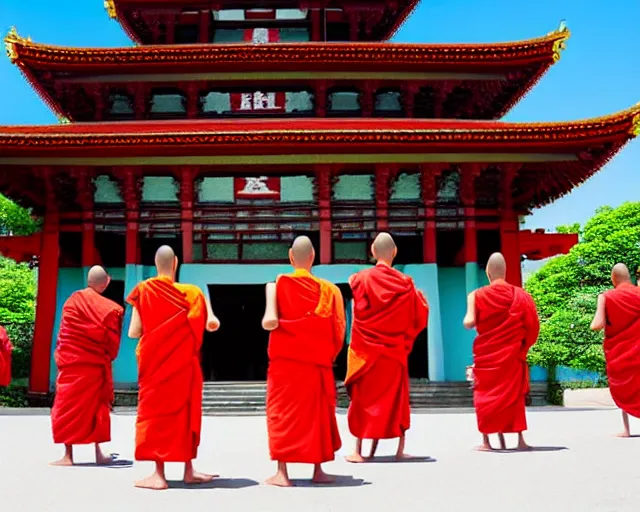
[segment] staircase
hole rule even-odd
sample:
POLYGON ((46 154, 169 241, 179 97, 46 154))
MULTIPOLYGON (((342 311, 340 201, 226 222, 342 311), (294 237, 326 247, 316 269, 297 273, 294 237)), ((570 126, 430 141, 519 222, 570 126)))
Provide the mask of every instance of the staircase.
MULTIPOLYGON (((207 382, 204 387, 203 400, 203 415, 262 415, 265 411, 266 382, 207 382)), ((473 407, 473 395, 468 383, 464 382, 412 382, 410 399, 412 410, 466 408, 473 407)), ((532 406, 546 405, 546 396, 547 388, 546 383, 533 383, 531 389, 532 406)), ((338 407, 344 408, 348 407, 348 398, 343 383, 338 383, 338 407)))

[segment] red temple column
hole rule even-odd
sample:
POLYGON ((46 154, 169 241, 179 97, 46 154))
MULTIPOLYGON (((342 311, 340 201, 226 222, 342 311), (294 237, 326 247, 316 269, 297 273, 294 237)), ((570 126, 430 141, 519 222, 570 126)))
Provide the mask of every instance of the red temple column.
POLYGON ((36 394, 48 394, 49 389, 51 350, 53 331, 55 322, 59 260, 59 214, 53 185, 50 181, 49 169, 42 169, 47 191, 47 205, 42 232, 42 239, 38 275, 38 290, 30 375, 29 380, 29 392, 36 394))
POLYGON ((328 87, 326 81, 321 81, 316 84, 314 95, 314 104, 317 117, 326 117, 327 113, 327 97, 328 87))
POLYGON ((404 86, 402 91, 403 101, 403 106, 406 117, 410 118, 414 117, 415 113, 415 98, 419 91, 419 87, 413 83, 409 83, 404 86))
POLYGON ((512 192, 512 184, 519 167, 516 165, 506 165, 502 167, 502 181, 500 223, 501 252, 505 258, 507 266, 507 274, 506 278, 509 283, 516 286, 522 286, 522 277, 521 254, 519 242, 519 231, 520 229, 518 215, 513 209, 512 192))
POLYGON ((388 231, 389 227, 388 216, 388 205, 390 194, 390 186, 395 173, 395 169, 387 165, 378 165, 375 169, 375 189, 376 211, 376 228, 378 232, 384 231, 388 231))
POLYGON ((82 250, 81 261, 84 268, 90 267, 99 263, 96 259, 95 234, 94 211, 94 195, 93 174, 90 169, 83 168, 72 171, 76 175, 77 196, 78 202, 82 209, 82 250))
POLYGON ((199 14, 199 43, 209 43, 209 27, 211 16, 211 11, 206 10, 202 10, 199 14))
POLYGON ((425 164, 420 167, 421 177, 421 185, 425 216, 423 242, 423 262, 431 264, 437 263, 437 237, 436 210, 438 179, 442 170, 440 165, 436 164, 425 164))
POLYGON ((310 40, 314 42, 318 42, 323 40, 323 36, 324 28, 323 23, 324 19, 323 12, 319 9, 312 9, 310 13, 311 23, 311 29, 310 40))
POLYGON ((477 236, 476 213, 475 202, 476 204, 475 180, 482 170, 479 164, 472 163, 460 166, 461 179, 460 184, 460 196, 463 207, 464 215, 464 259, 465 263, 477 263, 478 258, 477 245, 477 236))
POLYGON ((139 263, 139 218, 140 188, 140 174, 137 168, 126 167, 121 169, 122 181, 123 198, 125 202, 126 214, 126 234, 125 265, 134 265, 139 263))
POLYGON ((180 169, 180 193, 181 215, 182 247, 182 259, 185 264, 193 263, 193 215, 194 191, 195 176, 197 169, 190 167, 185 167, 180 169))
POLYGON ((329 165, 317 165, 315 168, 315 174, 318 206, 319 210, 320 256, 320 264, 330 264, 332 260, 332 236, 331 213, 332 176, 333 168, 329 165))

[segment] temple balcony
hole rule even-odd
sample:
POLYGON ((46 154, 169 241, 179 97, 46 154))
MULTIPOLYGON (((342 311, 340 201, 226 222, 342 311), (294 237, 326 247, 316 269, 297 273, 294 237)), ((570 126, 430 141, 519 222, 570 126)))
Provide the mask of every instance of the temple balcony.
POLYGON ((215 2, 200 0, 181 1, 175 0, 106 0, 105 5, 110 16, 117 19, 132 39, 139 44, 189 44, 224 43, 249 41, 270 42, 349 41, 382 41, 390 38, 416 6, 418 0, 371 0, 365 1, 343 0, 268 0, 258 2, 254 0, 222 0, 215 2))

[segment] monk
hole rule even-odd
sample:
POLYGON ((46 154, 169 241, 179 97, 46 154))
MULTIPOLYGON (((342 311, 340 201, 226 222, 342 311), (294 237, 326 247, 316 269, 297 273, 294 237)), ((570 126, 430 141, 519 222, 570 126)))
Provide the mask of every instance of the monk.
POLYGON ((12 355, 13 347, 4 327, 0 327, 0 387, 7 387, 11 383, 12 355))
POLYGON ((216 476, 195 472, 192 461, 196 458, 200 439, 202 408, 203 379, 200 364, 200 353, 204 330, 216 331, 220 324, 200 289, 194 286, 174 283, 178 262, 173 250, 168 246, 161 246, 154 257, 158 276, 139 283, 126 300, 134 307, 128 336, 140 339, 136 350, 139 374, 139 394, 136 424, 135 460, 155 462, 155 470, 152 475, 135 483, 136 487, 157 490, 168 489, 168 484, 165 475, 165 462, 185 462, 184 480, 185 484, 199 484, 211 481, 216 476))
POLYGON ((611 277, 614 289, 598 296, 597 310, 591 326, 593 330, 605 330, 604 349, 610 390, 613 400, 622 411, 623 431, 618 437, 630 437, 629 415, 640 418, 640 289, 632 284, 628 268, 620 263, 613 267, 611 277))
POLYGON ((469 329, 475 328, 478 332, 473 346, 474 401, 479 429, 483 437, 479 450, 484 451, 492 450, 488 434, 499 434, 502 449, 506 449, 502 435, 508 433, 518 433, 517 450, 530 450, 524 439, 523 433, 527 428, 525 406, 530 387, 528 366, 526 360, 529 349, 536 342, 539 331, 539 321, 535 305, 530 295, 520 288, 506 283, 506 263, 502 253, 494 253, 489 258, 486 271, 490 284, 468 295, 468 307, 463 326, 469 329))
POLYGON ((341 445, 335 413, 336 391, 332 367, 343 345, 346 323, 341 293, 336 286, 310 274, 315 255, 311 241, 305 236, 296 238, 289 252, 290 261, 295 270, 291 274, 279 276, 275 284, 267 285, 267 304, 262 326, 271 332, 268 348, 269 364, 267 380, 267 420, 270 455, 278 464, 276 474, 267 480, 267 484, 285 487, 291 486, 287 468, 287 463, 306 463, 314 465, 313 482, 320 484, 332 483, 336 478, 323 472, 321 463, 333 460, 341 445))
POLYGON ((345 384, 351 400, 348 412, 348 422, 351 433, 357 438, 355 452, 345 459, 349 462, 359 463, 365 461, 362 455, 362 439, 373 439, 370 458, 374 457, 379 439, 400 438, 395 458, 399 460, 410 458, 404 451, 406 430, 410 427, 410 415, 408 358, 416 338, 427 325, 429 308, 426 299, 416 288, 411 278, 392 268, 393 261, 397 254, 397 248, 392 237, 387 233, 380 233, 372 244, 371 252, 377 262, 376 266, 353 275, 349 281, 353 294, 353 321, 345 384))
POLYGON ((114 302, 102 296, 111 280, 107 273, 101 266, 93 266, 88 273, 88 287, 72 294, 63 306, 61 322, 54 356, 58 371, 56 382, 56 393, 51 415, 54 442, 66 445, 63 458, 51 464, 55 466, 73 466, 73 445, 86 444, 95 444, 96 463, 100 465, 113 463, 112 457, 103 455, 99 444, 110 441, 110 413, 114 396, 112 373, 112 362, 118 354, 122 328, 123 308, 114 302))

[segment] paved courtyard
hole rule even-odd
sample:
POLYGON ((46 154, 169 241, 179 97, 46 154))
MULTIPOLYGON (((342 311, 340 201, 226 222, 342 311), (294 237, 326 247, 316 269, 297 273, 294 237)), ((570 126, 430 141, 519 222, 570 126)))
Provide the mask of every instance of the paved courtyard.
MULTIPOLYGON (((220 473, 222 477, 207 488, 183 488, 175 481, 170 490, 157 493, 132 488, 132 482, 150 471, 150 464, 138 463, 112 468, 83 467, 51 469, 46 463, 61 455, 61 448, 51 444, 49 417, 42 415, 0 415, 0 496, 4 507, 28 511, 127 511, 131 510, 172 511, 196 510, 277 512, 298 511, 434 511, 549 512, 640 511, 640 439, 618 439, 612 436, 620 426, 618 412, 614 410, 577 411, 549 409, 529 413, 529 441, 540 449, 530 453, 478 453, 470 449, 478 441, 473 415, 466 413, 414 414, 412 428, 408 435, 408 451, 432 461, 398 464, 381 462, 350 466, 341 459, 353 446, 344 415, 338 416, 344 445, 336 461, 326 465, 327 471, 346 476, 334 487, 312 487, 303 483, 292 489, 271 488, 260 484, 275 468, 268 458, 265 419, 261 417, 204 417, 202 442, 197 467, 203 471, 220 473)), ((113 440, 108 447, 125 460, 132 458, 134 416, 114 415, 112 424, 113 440)), ((77 462, 91 462, 92 449, 82 446, 76 453, 77 462)), ((303 479, 310 475, 310 467, 292 466, 292 478, 303 479)), ((179 481, 181 471, 178 465, 169 465, 168 478, 179 481)), ((391 454, 396 446, 393 442, 382 442, 381 455, 391 454)), ((631 424, 640 434, 640 421, 631 424)))

